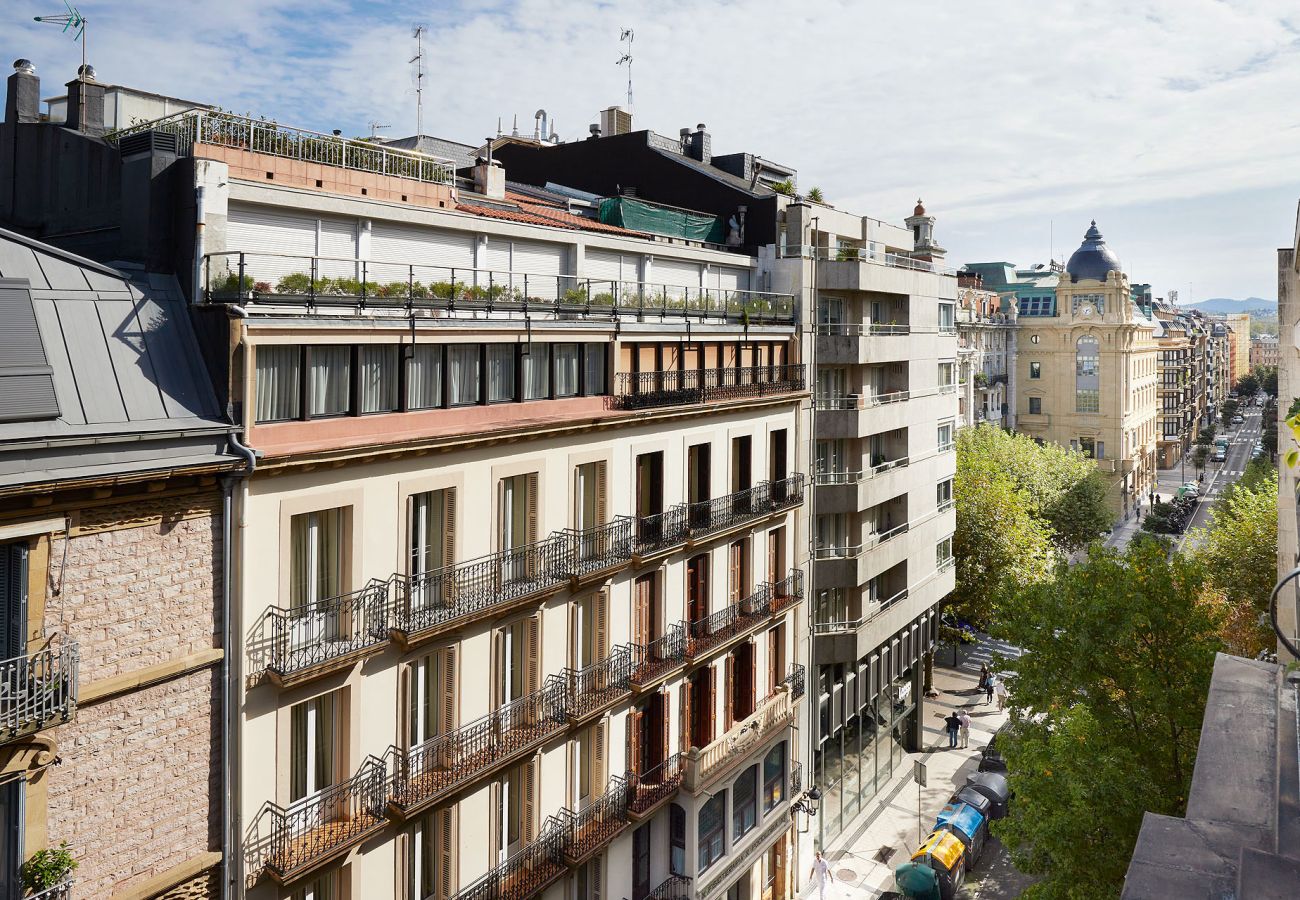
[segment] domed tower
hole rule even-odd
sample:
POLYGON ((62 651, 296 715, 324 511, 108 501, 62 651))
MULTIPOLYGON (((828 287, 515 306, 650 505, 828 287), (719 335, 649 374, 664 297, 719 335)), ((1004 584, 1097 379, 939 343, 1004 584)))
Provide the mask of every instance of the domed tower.
POLYGON ((1084 279, 1105 282, 1112 271, 1122 272, 1122 264, 1116 255, 1110 249, 1093 219, 1080 247, 1071 256, 1066 266, 1066 272, 1070 277, 1071 282, 1076 283, 1084 279))
POLYGON ((1102 234, 1093 219, 1080 246, 1070 257, 1065 268, 1066 278, 1062 278, 1056 290, 1059 315, 1071 317, 1076 323, 1097 322, 1123 322, 1131 320, 1130 289, 1119 258, 1107 245, 1102 234))
POLYGON ((912 231, 914 240, 913 257, 933 261, 942 260, 946 254, 946 250, 937 244, 934 239, 934 227, 936 220, 934 216, 927 215, 926 211, 920 199, 918 199, 913 215, 905 219, 905 225, 912 231))

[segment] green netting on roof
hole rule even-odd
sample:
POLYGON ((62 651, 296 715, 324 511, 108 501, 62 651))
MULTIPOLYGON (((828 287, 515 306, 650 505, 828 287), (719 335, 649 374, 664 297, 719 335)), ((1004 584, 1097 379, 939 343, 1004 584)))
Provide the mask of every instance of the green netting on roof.
POLYGON ((627 197, 603 198, 599 211, 599 218, 602 223, 618 226, 631 230, 718 244, 724 243, 726 234, 724 220, 720 217, 666 207, 627 197))

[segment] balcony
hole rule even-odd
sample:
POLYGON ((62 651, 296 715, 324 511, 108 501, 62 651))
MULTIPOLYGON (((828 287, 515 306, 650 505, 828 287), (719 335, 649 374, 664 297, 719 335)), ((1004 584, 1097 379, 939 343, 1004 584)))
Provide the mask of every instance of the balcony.
POLYGON ((271 835, 266 871, 276 882, 285 884, 317 868, 386 827, 385 807, 385 775, 383 762, 370 756, 354 776, 284 808, 270 803, 271 835))
POLYGON ((771 396, 805 390, 805 368, 801 365, 757 366, 646 372, 636 373, 616 372, 613 404, 616 409, 637 410, 692 404, 716 403, 771 396))
POLYGON ((764 586, 751 595, 701 619, 687 623, 686 657, 695 660, 730 643, 769 621, 770 617, 770 599, 764 586))
POLYGON ((628 778, 630 789, 629 812, 632 818, 638 821, 648 820, 680 788, 685 768, 685 756, 681 753, 675 753, 656 766, 641 774, 629 773, 628 778))
POLYGON ((0 741, 6 741, 70 721, 75 711, 78 694, 79 644, 62 638, 57 645, 52 644, 30 655, 21 656, 0 662, 0 741))
MULTIPOLYGON (((415 576, 397 575, 393 577, 393 589, 389 602, 387 623, 395 640, 405 649, 438 635, 480 619, 500 614, 515 604, 540 599, 567 586, 574 569, 582 561, 570 559, 571 541, 563 532, 535 542, 415 576)), ((598 539, 585 548, 609 553, 617 549, 598 539)), ((582 541, 580 537, 576 540, 580 551, 582 541)))
POLYGON ((693 890, 691 877, 681 875, 671 875, 646 896, 645 900, 693 900, 696 896, 693 890))
POLYGON ((817 327, 816 347, 818 363, 822 365, 861 365, 885 362, 900 362, 908 359, 910 354, 916 351, 916 342, 909 340, 899 340, 912 334, 908 324, 841 324, 837 325, 821 325, 817 327))
POLYGON ((630 693, 630 678, 633 670, 631 650, 627 645, 614 648, 606 659, 581 669, 565 668, 559 677, 564 688, 566 698, 565 709, 570 722, 576 724, 598 715, 630 693))
POLYGON ((634 528, 633 553, 635 562, 639 565, 644 561, 686 543, 688 535, 686 515, 686 505, 675 506, 664 512, 637 517, 634 528))
POLYGON ((788 687, 782 685, 766 698, 755 712, 703 749, 693 748, 685 753, 686 764, 682 788, 693 794, 698 794, 730 772, 736 765, 744 760, 746 753, 791 724, 794 713, 794 700, 788 687))
POLYGON ((686 662, 686 636, 682 623, 672 623, 666 630, 665 634, 646 645, 632 644, 627 645, 632 659, 629 681, 634 690, 643 691, 685 666, 686 662))
POLYGON ((897 603, 905 599, 908 595, 908 589, 904 588, 877 604, 873 601, 868 601, 872 608, 865 614, 854 619, 823 622, 815 623, 813 627, 814 634, 838 634, 854 632, 897 603))
POLYGON ((786 578, 778 582, 771 582, 764 584, 769 597, 771 615, 778 615, 802 601, 804 597, 804 572, 799 569, 792 569, 786 578))
POLYGON ((578 865, 605 847, 629 825, 629 789, 627 781, 623 777, 613 776, 605 793, 599 798, 577 813, 562 808, 557 816, 565 833, 563 857, 571 865, 578 865))
POLYGON ((453 896, 450 900, 527 900, 541 895, 544 890, 569 870, 564 858, 565 845, 568 834, 567 823, 551 816, 544 824, 537 838, 463 890, 453 896))
MULTIPOLYGON (((287 687, 348 666, 387 642, 389 637, 385 616, 389 593, 389 582, 375 579, 361 589, 348 594, 313 601, 287 609, 276 607, 268 608, 259 625, 266 657, 266 673, 277 686, 287 687)), ((255 637, 252 648, 257 651, 259 640, 255 637)))
POLYGON ((797 701, 805 695, 806 691, 806 667, 802 664, 797 663, 792 665, 791 672, 783 680, 783 684, 789 689, 792 700, 797 701))
POLYGON ((72 890, 74 883, 73 879, 68 879, 55 885, 33 894, 29 895, 25 900, 70 900, 73 896, 72 890))
POLYGON ((391 791, 388 800, 389 809, 399 818, 410 818, 461 787, 524 756, 548 738, 567 727, 565 696, 562 685, 548 678, 547 686, 510 703, 450 733, 432 738, 408 750, 391 747, 386 755, 391 760, 391 791))
POLYGON ((632 527, 632 559, 639 566, 651 558, 670 551, 688 542, 712 537, 798 506, 804 502, 805 478, 802 472, 780 480, 761 482, 753 487, 712 499, 675 505, 665 512, 637 517, 632 527))
POLYGON ((564 529, 558 533, 565 547, 565 565, 574 589, 589 581, 599 579, 631 561, 633 556, 635 520, 629 517, 619 516, 609 522, 586 529, 564 529))

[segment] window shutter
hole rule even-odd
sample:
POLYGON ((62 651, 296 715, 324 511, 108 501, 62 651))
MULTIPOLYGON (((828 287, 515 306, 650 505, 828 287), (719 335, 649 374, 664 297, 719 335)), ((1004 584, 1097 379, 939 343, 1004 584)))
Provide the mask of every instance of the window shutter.
POLYGON ((539 633, 540 619, 537 615, 526 619, 525 632, 527 655, 527 663, 525 693, 531 693, 540 687, 540 648, 539 633))
POLYGON ((536 795, 538 759, 534 756, 522 766, 521 805, 523 813, 522 832, 524 842, 528 843, 532 842, 536 834, 536 795))
POLYGON ((741 567, 741 545, 739 541, 730 545, 729 550, 729 604, 736 604, 741 598, 741 580, 742 576, 741 567))
POLYGON ((655 756, 656 763, 661 763, 667 759, 669 747, 669 724, 670 696, 669 689, 665 687, 659 694, 658 724, 659 726, 658 745, 655 756))
POLYGON ((641 770, 640 739, 640 723, 644 712, 634 707, 629 713, 626 720, 627 734, 627 752, 630 769, 639 775, 644 774, 641 770))
POLYGON ((404 750, 410 749, 412 742, 411 734, 415 731, 419 713, 416 704, 416 693, 412 682, 416 664, 412 663, 401 667, 399 674, 398 693, 398 701, 399 715, 404 712, 404 717, 398 721, 405 721, 407 727, 399 728, 399 746, 404 750))
POLYGON ((607 502, 607 464, 604 460, 595 465, 596 473, 596 511, 598 522, 603 524, 609 521, 607 502))
POLYGON ((412 870, 411 861, 413 834, 403 831, 396 835, 394 846, 396 860, 395 871, 395 896, 404 900, 417 900, 416 896, 419 892, 420 886, 415 883, 415 875, 412 870))
POLYGON ((592 755, 591 768, 594 783, 603 786, 608 781, 607 768, 607 753, 606 749, 609 723, 609 718, 607 714, 594 724, 592 738, 592 755))
POLYGON ((538 525, 538 473, 531 473, 526 476, 527 528, 526 542, 531 544, 537 541, 538 525))
POLYGON ((458 670, 458 646, 450 646, 443 649, 440 654, 441 674, 440 720, 438 726, 440 735, 448 734, 456 729, 457 719, 457 691, 456 686, 458 670))
POLYGON ((435 815, 435 825, 437 832, 435 845, 437 853, 435 878, 440 897, 450 898, 455 895, 458 882, 456 870, 457 855, 455 851, 458 820, 458 804, 452 804, 437 811, 435 815))
POLYGON ((603 877, 604 859, 603 855, 598 855, 591 860, 589 868, 590 873, 591 893, 591 900, 603 900, 603 877))
POLYGON ((736 675, 735 656, 734 652, 726 655, 725 694, 726 705, 725 712, 725 730, 730 730, 734 722, 736 687, 735 679, 736 675))
POLYGON ((689 750, 692 745, 691 738, 692 722, 691 695, 692 689, 690 681, 684 681, 679 687, 680 703, 680 722, 679 726, 680 730, 679 741, 680 748, 683 752, 689 750))
POLYGON ((442 491, 444 507, 443 511, 442 562, 445 567, 453 564, 455 560, 456 499, 456 488, 447 488, 442 491))
POLYGON ((751 715, 756 708, 757 704, 756 690, 757 686, 757 642, 752 637, 748 643, 749 651, 749 665, 747 673, 747 709, 751 715))
POLYGON ((635 615, 636 634, 634 640, 639 644, 643 646, 650 644, 650 580, 652 576, 644 576, 635 583, 636 604, 635 615))
POLYGON ((783 533, 779 527, 768 532, 768 562, 767 566, 769 582, 775 583, 781 581, 780 570, 780 546, 783 533))
POLYGON ((701 737, 704 744, 711 743, 714 736, 714 726, 716 714, 716 669, 711 663, 707 668, 707 682, 708 686, 706 715, 702 718, 705 725, 705 732, 701 737))
POLYGON ((780 679, 778 662, 779 658, 779 648, 780 630, 779 626, 771 629, 767 632, 768 640, 767 652, 768 672, 768 691, 773 693, 780 679))
POLYGON ((595 641, 595 650, 597 658, 603 660, 608 656, 608 616, 609 592, 603 589, 594 596, 592 605, 594 617, 595 641))

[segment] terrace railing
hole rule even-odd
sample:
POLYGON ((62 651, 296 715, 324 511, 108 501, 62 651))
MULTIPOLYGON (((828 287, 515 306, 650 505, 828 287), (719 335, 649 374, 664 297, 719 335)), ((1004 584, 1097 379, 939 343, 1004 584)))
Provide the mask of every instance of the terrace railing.
POLYGON ((872 241, 861 247, 849 246, 830 247, 807 245, 796 245, 788 246, 781 252, 784 257, 800 257, 831 261, 868 262, 894 267, 934 273, 944 275, 955 276, 957 272, 955 268, 930 261, 911 257, 889 250, 886 245, 872 241))
POLYGON ((557 816, 565 833, 563 856, 572 864, 576 864, 602 849, 628 825, 629 801, 629 788, 626 778, 616 775, 611 778, 606 791, 602 796, 577 813, 562 808, 557 816))
POLYGON ((6 740, 16 736, 70 721, 74 713, 78 695, 79 645, 74 641, 63 639, 31 654, 0 661, 0 740, 6 740))
POLYGON ((804 596, 804 572, 799 569, 792 569, 787 577, 777 582, 770 582, 765 584, 770 600, 770 610, 774 615, 782 612, 800 602, 804 596))
POLYGON ((371 833, 385 826, 385 773, 382 761, 369 756, 354 776, 285 807, 270 804, 271 832, 267 868, 275 877, 286 880, 329 858, 344 847, 357 843, 371 833))
POLYGON ((782 682, 790 689, 792 699, 797 700, 803 697, 806 691, 806 667, 802 664, 796 663, 792 665, 790 672, 782 682))
POLYGON ((177 135, 179 155, 192 156, 194 144, 203 144, 230 148, 346 169, 445 185, 454 185, 455 165, 450 161, 418 152, 286 126, 263 119, 254 119, 221 111, 193 109, 105 134, 106 142, 119 145, 124 137, 151 131, 177 135))
POLYGON ((687 623, 687 640, 686 653, 688 657, 696 658, 729 641, 768 619, 770 615, 770 598, 764 585, 752 594, 705 617, 687 623))
POLYGON ((57 884, 27 896, 24 900, 71 900, 74 881, 70 878, 57 884))
POLYGON ((688 536, 686 505, 677 505, 663 512, 644 516, 638 516, 635 521, 633 540, 634 554, 644 557, 684 543, 688 536))
POLYGON ((668 879, 663 882, 647 895, 645 900, 694 900, 693 883, 690 877, 682 875, 670 875, 668 879))
POLYGON ((630 678, 633 670, 632 653, 626 644, 614 648, 605 659, 580 669, 565 668, 561 675, 566 692, 566 710, 570 720, 577 721, 602 711, 631 691, 630 678))
POLYGON ((541 895, 544 889, 567 871, 564 855, 568 833, 568 823, 549 816, 535 839, 472 884, 453 896, 450 900, 527 900, 541 895))
POLYGON ((505 704, 488 714, 444 735, 437 736, 407 750, 390 746, 387 756, 391 759, 390 804, 407 816, 419 811, 437 799, 511 760, 567 727, 564 686, 549 681, 542 689, 505 704))
POLYGON ((667 628, 665 634, 645 645, 639 644, 626 644, 630 654, 632 669, 630 675, 630 682, 634 687, 642 688, 652 683, 659 678, 685 664, 687 640, 683 623, 672 623, 667 628))
POLYGON ((587 529, 564 529, 559 533, 565 546, 565 567, 570 577, 580 578, 630 562, 633 552, 633 536, 635 520, 629 517, 619 516, 610 521, 587 529))
POLYGON ((616 374, 614 400, 615 408, 632 410, 689 404, 708 403, 767 396, 804 390, 806 384, 804 367, 800 365, 769 366, 758 366, 642 372, 620 372, 616 374))
POLYGON ((679 789, 684 771, 684 756, 680 753, 674 753, 662 762, 641 773, 629 772, 627 778, 630 788, 629 809, 634 816, 645 816, 679 789))
POLYGON ((359 590, 344 595, 316 600, 289 608, 269 607, 262 622, 269 641, 266 667, 273 676, 283 681, 289 681, 345 660, 384 643, 389 639, 385 610, 389 602, 390 582, 376 579, 359 590))

